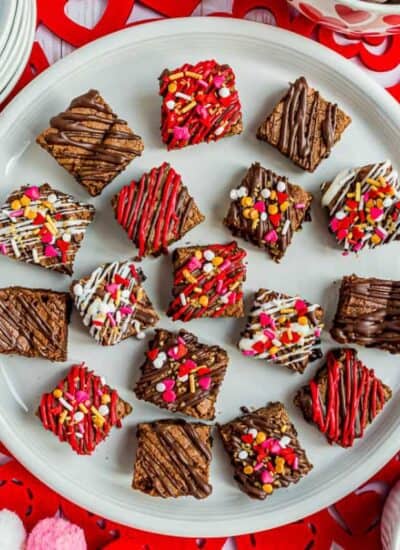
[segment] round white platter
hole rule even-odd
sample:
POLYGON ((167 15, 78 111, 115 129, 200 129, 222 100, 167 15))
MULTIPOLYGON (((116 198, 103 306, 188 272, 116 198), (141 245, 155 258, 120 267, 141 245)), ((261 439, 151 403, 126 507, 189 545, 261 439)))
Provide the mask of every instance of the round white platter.
POLYGON ((3 0, 0 4, 0 56, 2 53, 2 51, 8 39, 10 32, 12 28, 17 6, 17 0, 3 0))
MULTIPOLYGON (((177 245, 231 241, 231 236, 221 223, 228 205, 230 189, 239 183, 249 165, 256 160, 316 194, 312 221, 297 235, 280 265, 274 264, 264 252, 242 242, 248 252, 248 277, 245 287, 247 309, 253 292, 261 286, 301 296, 326 308, 326 323, 329 328, 337 301, 337 283, 344 274, 400 278, 399 245, 395 243, 354 257, 343 257, 328 232, 326 217, 319 204, 319 184, 345 168, 389 158, 399 161, 400 111, 395 101, 352 64, 314 42, 277 28, 249 22, 217 18, 193 18, 157 22, 115 33, 77 51, 56 64, 23 90, 3 113, 0 122, 0 201, 13 189, 25 183, 38 184, 45 181, 80 198, 89 199, 82 188, 35 144, 35 136, 46 126, 50 117, 64 109, 72 98, 93 87, 98 88, 117 113, 145 140, 145 152, 94 201, 98 212, 76 261, 75 276, 81 277, 103 262, 132 257, 135 251, 114 219, 109 199, 125 183, 167 160, 180 172, 207 219, 177 245), (164 68, 213 57, 234 67, 243 107, 244 127, 243 135, 168 153, 159 138, 160 101, 157 78, 164 68), (293 79, 303 74, 326 97, 337 102, 354 120, 329 158, 312 174, 304 173, 268 145, 257 141, 254 131, 293 79)), ((184 326, 208 342, 215 342, 229 350, 230 364, 217 405, 219 423, 236 417, 242 405, 258 407, 274 399, 285 402, 315 469, 297 485, 277 492, 264 502, 254 501, 241 493, 233 480, 231 468, 217 436, 214 443, 211 479, 214 489, 211 497, 201 502, 190 498, 162 501, 130 489, 135 451, 135 423, 173 416, 136 399, 132 390, 147 342, 130 339, 109 349, 97 346, 74 313, 70 330, 69 362, 62 364, 2 356, 0 374, 0 438, 28 469, 61 494, 92 511, 122 523, 157 532, 190 536, 215 536, 251 532, 294 521, 336 501, 365 481, 397 451, 400 438, 399 406, 400 388, 399 358, 378 350, 359 349, 361 359, 393 388, 393 398, 366 433, 350 450, 330 446, 314 427, 307 424, 292 403, 293 393, 312 376, 320 362, 312 364, 303 376, 241 356, 234 346, 246 320, 197 320, 184 326), (40 394, 51 388, 73 362, 84 361, 119 389, 121 396, 134 405, 134 412, 91 457, 80 457, 42 428, 34 413, 40 394)), ((0 287, 14 284, 67 290, 70 278, 0 257, 0 287)), ((174 330, 183 326, 165 318, 171 285, 171 265, 169 256, 141 262, 148 279, 144 285, 162 318, 160 326, 174 330)), ((335 345, 327 332, 322 333, 324 352, 335 345)))

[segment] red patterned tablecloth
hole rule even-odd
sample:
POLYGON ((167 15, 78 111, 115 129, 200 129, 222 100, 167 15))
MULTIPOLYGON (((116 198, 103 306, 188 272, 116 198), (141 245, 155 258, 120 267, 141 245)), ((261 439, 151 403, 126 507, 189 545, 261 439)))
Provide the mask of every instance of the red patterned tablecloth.
MULTIPOLYGON (((54 0, 37 0, 38 12, 38 30, 29 61, 19 82, 2 107, 28 83, 59 57, 104 35, 128 26, 151 21, 156 18, 197 15, 248 18, 283 27, 313 39, 335 50, 356 64, 361 65, 400 102, 400 35, 390 37, 355 39, 337 34, 314 24, 289 8, 284 0, 141 0, 54 0), (91 28, 75 21, 70 14, 83 8, 100 16, 91 28), (54 45, 49 48, 49 40, 54 45)), ((384 500, 390 489, 400 477, 400 454, 395 457, 375 476, 355 492, 325 510, 284 527, 259 533, 236 537, 230 541, 230 547, 239 550, 287 550, 291 549, 320 550, 358 549, 375 550, 380 548, 379 524, 384 500)), ((0 509, 4 507, 16 511, 24 522, 28 531, 42 518, 59 514, 82 527, 85 531, 89 550, 106 547, 112 550, 194 550, 200 548, 207 550, 220 550, 226 543, 226 538, 204 540, 176 538, 147 533, 119 525, 87 512, 61 497, 37 480, 0 446, 0 493, 0 509)))

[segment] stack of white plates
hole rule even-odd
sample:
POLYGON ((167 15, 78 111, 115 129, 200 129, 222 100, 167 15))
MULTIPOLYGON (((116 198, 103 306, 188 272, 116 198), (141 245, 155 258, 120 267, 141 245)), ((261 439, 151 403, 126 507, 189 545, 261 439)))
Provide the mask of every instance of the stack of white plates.
POLYGON ((27 62, 33 44, 36 22, 36 0, 0 0, 0 102, 5 99, 12 90, 22 73, 27 62))

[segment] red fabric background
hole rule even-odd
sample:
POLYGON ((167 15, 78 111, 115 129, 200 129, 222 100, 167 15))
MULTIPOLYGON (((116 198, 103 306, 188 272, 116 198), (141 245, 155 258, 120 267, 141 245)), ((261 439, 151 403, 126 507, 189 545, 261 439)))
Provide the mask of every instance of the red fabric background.
MULTIPOLYGON (((373 478, 356 491, 329 508, 286 527, 234 538, 238 550, 279 550, 302 549, 329 550, 333 542, 345 549, 375 550, 380 548, 379 522, 385 497, 400 475, 400 454, 395 457, 373 478)), ((107 546, 111 550, 194 550, 200 548, 207 550, 220 550, 226 539, 211 539, 207 540, 175 538, 147 533, 116 524, 85 511, 59 496, 36 479, 15 460, 11 459, 0 467, 0 509, 6 507, 17 512, 29 531, 40 519, 59 513, 85 530, 89 550, 94 550, 107 546)), ((400 65, 400 35, 384 38, 371 38, 342 40, 333 32, 316 25, 289 9, 284 0, 234 0, 230 12, 221 11, 207 14, 211 15, 244 18, 255 8, 265 8, 272 14, 277 25, 313 39, 335 50, 347 58, 352 59, 371 71, 378 72, 391 71, 400 65)), ((128 19, 136 8, 135 0, 108 0, 106 9, 100 19, 91 30, 69 19, 64 10, 67 0, 37 0, 38 12, 38 24, 42 24, 55 35, 74 47, 79 47, 99 37, 125 27, 128 19)), ((142 0, 141 4, 154 11, 156 16, 170 17, 190 16, 199 4, 201 0, 142 0)), ((17 92, 50 65, 41 44, 36 40, 28 63, 16 87, 1 107, 7 104, 17 92)), ((400 81, 387 89, 400 102, 400 81)), ((7 453, 6 449, 0 447, 0 451, 7 453)))

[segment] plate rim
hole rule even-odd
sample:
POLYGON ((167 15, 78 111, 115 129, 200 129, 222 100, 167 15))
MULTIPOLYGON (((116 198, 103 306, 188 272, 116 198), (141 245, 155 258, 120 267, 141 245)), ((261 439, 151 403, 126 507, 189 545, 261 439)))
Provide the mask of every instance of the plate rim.
MULTIPOLYGON (((20 111, 40 93, 44 82, 49 88, 53 82, 71 73, 78 65, 123 46, 170 36, 182 36, 193 33, 220 33, 277 44, 284 43, 286 48, 295 49, 321 64, 332 68, 335 74, 352 81, 355 86, 364 92, 368 90, 366 98, 378 104, 392 126, 400 133, 400 110, 395 100, 386 91, 359 68, 326 47, 287 30, 250 21, 218 17, 191 17, 156 21, 149 25, 142 25, 127 28, 99 39, 73 52, 42 73, 14 98, 3 112, 0 122, 0 136, 5 133, 20 111)), ((246 517, 246 522, 234 520, 230 523, 225 520, 207 524, 198 531, 194 532, 190 522, 174 520, 154 522, 154 518, 146 513, 121 507, 111 500, 106 504, 98 501, 97 494, 83 489, 77 485, 71 486, 62 483, 62 475, 53 471, 43 459, 35 454, 11 429, 0 414, 0 438, 12 453, 27 469, 62 496, 95 513, 120 523, 153 532, 178 536, 229 536, 255 532, 285 524, 309 515, 335 502, 365 482, 391 458, 398 450, 396 441, 400 439, 400 422, 391 430, 391 436, 377 451, 373 448, 363 463, 363 468, 347 476, 347 485, 345 489, 338 483, 332 483, 328 491, 319 492, 317 505, 311 495, 302 505, 301 510, 291 508, 289 515, 275 521, 268 520, 268 511, 253 518, 246 517)))
POLYGON ((3 31, 0 37, 0 57, 2 54, 5 46, 9 38, 10 34, 12 30, 13 24, 15 18, 17 7, 17 0, 10 0, 9 6, 9 10, 7 14, 7 18, 5 22, 3 22, 3 31))

